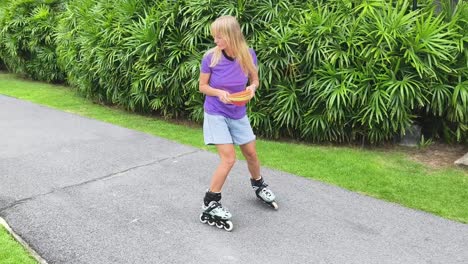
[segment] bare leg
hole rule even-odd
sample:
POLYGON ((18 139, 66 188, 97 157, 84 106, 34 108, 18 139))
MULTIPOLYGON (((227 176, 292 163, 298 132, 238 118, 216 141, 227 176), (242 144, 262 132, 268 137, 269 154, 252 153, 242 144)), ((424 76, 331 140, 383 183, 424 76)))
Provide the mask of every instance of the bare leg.
POLYGON ((246 158, 248 166, 248 169, 251 175, 251 178, 257 180, 261 178, 260 171, 260 163, 257 156, 256 147, 256 142, 255 140, 240 146, 240 148, 244 157, 246 158))
POLYGON ((210 187, 210 192, 221 192, 223 186, 226 179, 236 160, 236 156, 235 149, 233 144, 220 144, 216 145, 219 155, 221 159, 220 163, 214 173, 211 180, 210 187))
POLYGON ((269 205, 275 209, 278 209, 278 206, 275 200, 275 196, 271 190, 267 188, 268 185, 264 183, 263 179, 260 173, 260 163, 258 159, 255 144, 255 140, 244 145, 240 146, 242 152, 247 161, 249 171, 251 175, 251 181, 252 187, 259 198, 269 205))

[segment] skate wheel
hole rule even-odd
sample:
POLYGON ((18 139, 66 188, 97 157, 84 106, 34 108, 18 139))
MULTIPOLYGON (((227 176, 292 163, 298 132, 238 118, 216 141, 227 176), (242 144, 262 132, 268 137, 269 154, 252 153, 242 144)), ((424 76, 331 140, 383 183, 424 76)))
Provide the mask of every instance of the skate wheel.
POLYGON ((200 214, 199 218, 201 222, 201 223, 206 224, 207 222, 207 221, 204 215, 202 214, 200 214))
POLYGON ((211 226, 215 225, 215 221, 213 220, 209 220, 207 221, 210 226, 211 226))
POLYGON ((221 229, 225 226, 221 223, 216 223, 216 227, 220 229, 221 229))
POLYGON ((233 227, 233 223, 230 221, 226 221, 225 224, 224 229, 229 232, 232 231, 233 227))
POLYGON ((271 203, 271 206, 276 210, 278 210, 278 205, 275 201, 271 203))

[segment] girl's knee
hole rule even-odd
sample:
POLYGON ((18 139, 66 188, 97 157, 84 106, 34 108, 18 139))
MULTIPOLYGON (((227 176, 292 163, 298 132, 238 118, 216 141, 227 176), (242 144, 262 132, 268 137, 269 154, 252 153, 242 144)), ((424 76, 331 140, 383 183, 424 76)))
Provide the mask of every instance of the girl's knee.
POLYGON ((256 161, 257 159, 257 155, 256 151, 247 151, 243 153, 244 155, 244 156, 248 162, 251 161, 256 161))
POLYGON ((227 166, 231 167, 234 166, 234 165, 236 161, 235 155, 234 157, 223 157, 222 159, 222 163, 226 165, 227 166))

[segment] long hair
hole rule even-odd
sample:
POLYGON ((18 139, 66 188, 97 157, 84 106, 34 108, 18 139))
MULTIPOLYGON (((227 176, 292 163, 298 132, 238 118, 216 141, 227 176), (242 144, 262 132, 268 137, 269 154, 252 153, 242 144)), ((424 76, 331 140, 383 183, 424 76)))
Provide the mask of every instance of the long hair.
MULTIPOLYGON (((249 52, 249 48, 241 31, 240 26, 235 17, 231 16, 221 16, 214 21, 211 25, 211 32, 212 36, 219 36, 226 41, 231 51, 240 65, 242 69, 246 75, 251 75, 249 74, 256 71, 256 70, 251 53, 249 52)), ((211 62, 210 67, 214 67, 220 60, 222 56, 222 50, 216 47, 207 52, 213 54, 211 62)))

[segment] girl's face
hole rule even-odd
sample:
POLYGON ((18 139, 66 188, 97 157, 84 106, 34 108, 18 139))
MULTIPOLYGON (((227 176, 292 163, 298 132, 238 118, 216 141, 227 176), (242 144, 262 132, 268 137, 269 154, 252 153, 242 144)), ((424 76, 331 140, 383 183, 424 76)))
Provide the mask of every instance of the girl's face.
POLYGON ((227 48, 228 48, 228 44, 226 40, 219 35, 215 35, 214 37, 214 41, 218 48, 222 49, 223 50, 227 48))

